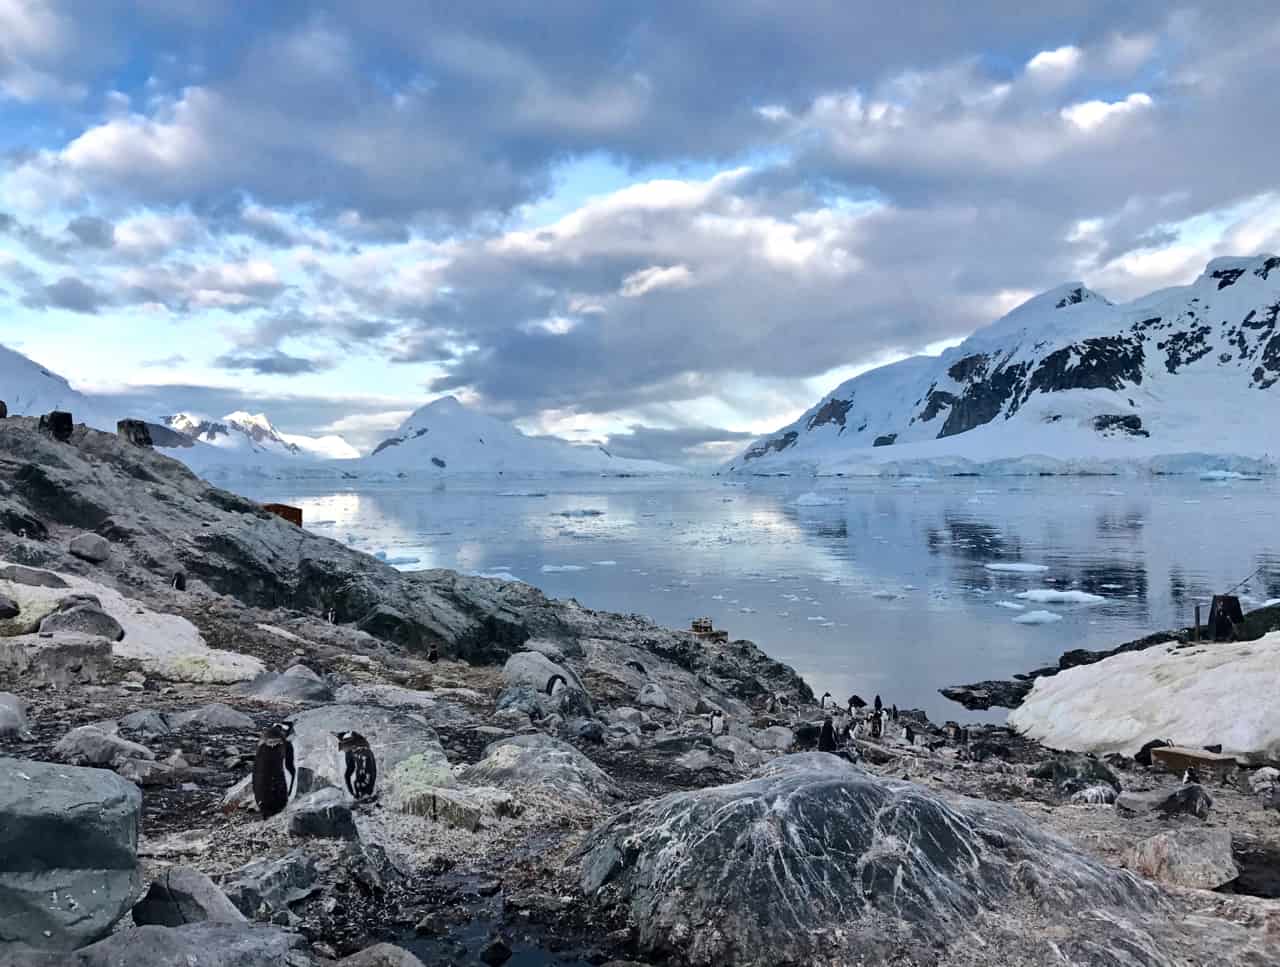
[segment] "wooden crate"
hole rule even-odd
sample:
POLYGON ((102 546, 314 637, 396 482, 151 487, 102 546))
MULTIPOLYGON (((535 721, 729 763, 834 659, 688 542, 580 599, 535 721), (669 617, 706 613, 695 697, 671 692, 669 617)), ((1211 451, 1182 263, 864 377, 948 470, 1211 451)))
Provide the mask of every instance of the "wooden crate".
POLYGON ((300 527, 303 526, 303 513, 302 509, 288 505, 273 503, 263 505, 265 510, 290 522, 300 527))

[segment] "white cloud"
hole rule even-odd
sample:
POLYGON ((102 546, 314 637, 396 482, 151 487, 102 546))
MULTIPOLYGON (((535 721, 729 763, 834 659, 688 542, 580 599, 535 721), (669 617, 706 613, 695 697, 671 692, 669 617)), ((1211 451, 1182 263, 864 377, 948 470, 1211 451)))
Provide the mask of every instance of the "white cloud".
POLYGON ((693 284, 693 275, 686 265, 679 264, 665 267, 654 266, 634 272, 624 278, 619 294, 627 298, 635 298, 660 288, 682 288, 693 284))
POLYGON ((1129 95, 1121 101, 1111 102, 1096 100, 1077 103, 1061 109, 1060 114, 1063 119, 1085 131, 1090 131, 1106 123, 1152 107, 1154 101, 1147 93, 1138 92, 1129 95))
POLYGON ((1063 46, 1056 49, 1039 52, 1026 63, 1026 71, 1037 79, 1052 83, 1063 83, 1074 75, 1080 66, 1082 55, 1080 48, 1073 46, 1063 46))

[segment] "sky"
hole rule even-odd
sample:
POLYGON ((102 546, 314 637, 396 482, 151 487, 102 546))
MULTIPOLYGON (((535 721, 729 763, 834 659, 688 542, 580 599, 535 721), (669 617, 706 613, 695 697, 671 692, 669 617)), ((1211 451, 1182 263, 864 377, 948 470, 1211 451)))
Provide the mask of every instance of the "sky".
POLYGON ((140 413, 264 411, 287 433, 340 434, 367 450, 424 402, 448 393, 532 432, 606 443, 617 454, 695 464, 729 457, 753 437, 788 423, 849 375, 911 354, 941 351, 1040 290, 1078 279, 1115 300, 1194 280, 1210 257, 1280 250, 1280 9, 1273 0, 1220 0, 1214 3, 816 0, 650 3, 387 0, 239 3, 228 0, 0 0, 0 340, 93 393, 117 394, 140 413))

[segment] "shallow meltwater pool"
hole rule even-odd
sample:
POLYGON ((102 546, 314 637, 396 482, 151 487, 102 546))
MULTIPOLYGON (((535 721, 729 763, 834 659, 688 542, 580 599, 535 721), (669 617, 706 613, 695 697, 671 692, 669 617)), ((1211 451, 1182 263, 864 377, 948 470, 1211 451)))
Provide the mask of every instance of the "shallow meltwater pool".
POLYGON ((1207 481, 1194 478, 903 478, 899 479, 551 478, 517 480, 507 477, 408 485, 366 484, 341 492, 296 481, 251 481, 240 485, 247 496, 302 506, 307 528, 381 557, 403 570, 440 567, 522 581, 597 609, 641 614, 676 628, 704 615, 733 637, 747 637, 803 674, 817 694, 882 696, 886 704, 925 709, 934 720, 1002 720, 1005 712, 971 713, 937 695, 938 687, 1012 675, 1052 663, 1068 648, 1100 649, 1193 620, 1194 606, 1248 578, 1239 591, 1246 609, 1280 597, 1280 483, 1276 479, 1207 481))

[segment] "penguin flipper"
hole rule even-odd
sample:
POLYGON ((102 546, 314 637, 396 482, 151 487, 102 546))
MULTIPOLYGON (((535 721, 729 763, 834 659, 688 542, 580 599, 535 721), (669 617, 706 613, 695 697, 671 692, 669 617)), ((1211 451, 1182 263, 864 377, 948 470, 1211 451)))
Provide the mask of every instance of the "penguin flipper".
POLYGON ((284 767, 289 776, 287 798, 292 798, 294 790, 296 778, 296 770, 294 758, 294 752, 291 741, 284 744, 284 767))

